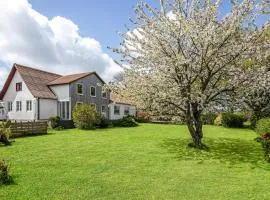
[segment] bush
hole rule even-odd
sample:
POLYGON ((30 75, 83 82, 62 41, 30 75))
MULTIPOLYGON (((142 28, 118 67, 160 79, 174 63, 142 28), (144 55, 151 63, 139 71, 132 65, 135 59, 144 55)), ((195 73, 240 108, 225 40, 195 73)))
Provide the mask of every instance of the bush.
POLYGON ((270 118, 265 118, 260 120, 259 120, 256 126, 256 132, 260 135, 270 134, 270 118))
POLYGON ((10 132, 11 132, 10 130, 11 122, 9 121, 5 122, 0 123, 0 143, 3 143, 5 145, 9 145, 12 143, 9 140, 10 132))
POLYGON ((221 126, 222 124, 222 114, 219 114, 214 121, 214 125, 221 126))
POLYGON ((104 118, 106 117, 101 117, 101 119, 99 125, 100 128, 108 128, 110 124, 108 119, 104 118))
POLYGON ((11 184, 13 181, 10 175, 9 176, 9 171, 8 166, 5 162, 4 160, 0 160, 0 185, 4 185, 11 184))
POLYGON ((119 123, 119 126, 122 127, 134 127, 138 126, 137 122, 135 121, 134 117, 130 116, 125 116, 127 117, 122 118, 119 123))
POLYGON ((100 116, 97 112, 95 108, 88 104, 81 104, 83 105, 78 105, 74 107, 72 114, 74 123, 76 128, 88 130, 95 129, 96 127, 96 125, 100 124, 101 117, 100 116))
POLYGON ((216 118, 217 118, 217 114, 213 113, 206 113, 202 115, 201 119, 204 125, 213 125, 216 118))
POLYGON ((61 120, 59 116, 55 116, 57 117, 53 117, 49 118, 50 124, 51 122, 51 127, 54 129, 60 127, 60 120, 61 120))
POLYGON ((259 120, 256 127, 256 132, 259 134, 259 138, 258 136, 257 141, 261 143, 265 153, 265 158, 269 163, 270 161, 270 118, 266 118, 259 120))
POLYGON ((252 116, 251 114, 251 120, 250 118, 251 123, 250 127, 253 129, 255 129, 258 121, 261 119, 265 118, 269 118, 270 116, 270 108, 266 109, 262 112, 256 111, 258 112, 253 112, 252 116))
POLYGON ((136 119, 137 122, 140 123, 146 123, 150 122, 151 117, 150 113, 146 112, 138 112, 136 119))
POLYGON ((230 113, 223 113, 222 116, 222 124, 224 127, 233 128, 239 128, 243 127, 244 120, 243 117, 236 114, 230 113))

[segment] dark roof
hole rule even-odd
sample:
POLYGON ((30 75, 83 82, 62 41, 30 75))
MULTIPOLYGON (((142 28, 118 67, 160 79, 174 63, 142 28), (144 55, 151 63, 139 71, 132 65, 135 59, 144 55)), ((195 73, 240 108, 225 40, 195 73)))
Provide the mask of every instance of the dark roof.
POLYGON ((57 98, 47 85, 50 82, 62 76, 57 74, 56 74, 36 69, 20 65, 15 64, 16 69, 17 69, 25 83, 28 88, 34 97, 41 98, 55 99, 57 98))
POLYGON ((16 71, 20 74, 27 87, 33 96, 37 98, 41 98, 56 99, 55 95, 50 89, 47 85, 50 82, 60 77, 61 77, 61 75, 44 71, 37 69, 21 65, 15 63, 12 68, 10 73, 8 77, 0 94, 0 99, 4 99, 3 98, 11 82, 16 71))
POLYGON ((68 84, 75 81, 90 75, 93 73, 91 72, 87 73, 73 74, 71 75, 63 76, 57 79, 52 81, 53 82, 48 83, 48 85, 53 85, 68 84))
POLYGON ((8 77, 0 94, 0 101, 4 96, 11 82, 16 71, 18 71, 25 83, 27 87, 34 97, 38 98, 53 99, 57 99, 57 97, 56 96, 48 86, 66 84, 68 84, 75 81, 85 77, 93 74, 96 75, 105 85, 105 83, 96 72, 91 72, 85 73, 75 74, 64 76, 62 76, 58 74, 48 72, 33 68, 21 65, 15 63, 12 68, 10 73, 8 77))
POLYGON ((105 84, 105 80, 104 82, 101 77, 95 72, 89 72, 85 73, 74 74, 63 76, 53 81, 47 84, 50 86, 56 85, 69 84, 82 78, 92 75, 96 75, 100 81, 104 84, 105 84))

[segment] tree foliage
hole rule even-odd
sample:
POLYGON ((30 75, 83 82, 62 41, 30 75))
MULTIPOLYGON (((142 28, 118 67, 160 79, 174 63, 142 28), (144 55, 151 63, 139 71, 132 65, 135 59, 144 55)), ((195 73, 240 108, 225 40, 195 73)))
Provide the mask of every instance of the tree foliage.
MULTIPOLYGON (((247 67, 243 65, 244 61, 262 51, 263 47, 260 42, 265 32, 270 27, 267 23, 263 28, 257 27, 254 21, 269 9, 267 2, 262 0, 258 1, 247 0, 239 1, 233 1, 232 8, 225 16, 220 16, 222 1, 196 0, 160 0, 160 9, 156 9, 144 1, 138 3, 135 9, 136 19, 131 19, 132 29, 120 35, 122 39, 121 47, 112 50, 120 54, 122 59, 118 62, 124 69, 121 83, 112 84, 111 88, 130 100, 140 108, 163 114, 184 117, 194 144, 199 148, 203 147, 202 140, 203 136, 201 116, 203 112, 227 100, 244 86, 248 87, 253 84, 255 80, 261 79, 261 75, 266 73, 266 67, 259 65, 255 62, 247 67)), ((256 56, 257 61, 263 60, 260 56, 256 56)))

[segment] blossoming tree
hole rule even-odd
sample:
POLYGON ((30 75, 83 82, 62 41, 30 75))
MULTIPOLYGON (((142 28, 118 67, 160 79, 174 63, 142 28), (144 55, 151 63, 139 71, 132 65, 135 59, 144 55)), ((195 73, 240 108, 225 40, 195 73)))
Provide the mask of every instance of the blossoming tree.
POLYGON ((233 1, 231 10, 225 15, 221 15, 222 0, 211 1, 207 0, 160 0, 160 9, 156 9, 144 1, 139 3, 135 8, 136 18, 132 21, 133 29, 121 34, 122 40, 121 47, 112 50, 120 54, 122 58, 118 63, 123 67, 122 81, 111 85, 111 89, 128 99, 139 107, 165 114, 184 117, 195 147, 200 148, 204 146, 202 142, 203 134, 201 116, 203 112, 227 98, 242 86, 248 86, 252 79, 259 79, 262 72, 255 66, 243 67, 242 61, 255 54, 260 47, 258 41, 264 31, 268 27, 267 23, 263 28, 257 27, 254 21, 260 16, 266 13, 268 5, 266 1, 255 2, 251 0, 233 1))

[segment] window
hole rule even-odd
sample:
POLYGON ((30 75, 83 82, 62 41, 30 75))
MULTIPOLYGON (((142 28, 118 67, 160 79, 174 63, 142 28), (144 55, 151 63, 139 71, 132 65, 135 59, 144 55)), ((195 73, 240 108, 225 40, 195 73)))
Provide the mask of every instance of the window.
POLYGON ((64 102, 59 102, 59 115, 62 120, 69 120, 70 118, 70 102, 68 101, 62 101, 64 102))
POLYGON ((96 97, 96 87, 92 86, 90 86, 90 94, 92 97, 96 97))
POLYGON ((130 113, 129 108, 130 107, 126 106, 124 112, 125 115, 129 115, 130 113))
POLYGON ((77 84, 77 94, 82 95, 83 95, 83 85, 81 84, 77 84))
POLYGON ((114 114, 116 115, 120 115, 120 106, 114 106, 114 114))
POLYGON ((94 108, 95 110, 96 108, 96 104, 92 103, 89 105, 94 108))
POLYGON ((106 89, 103 88, 102 91, 102 98, 107 99, 107 93, 106 89))
POLYGON ((32 111, 32 101, 26 101, 26 111, 32 111))
POLYGON ((77 101, 76 106, 79 106, 83 104, 82 102, 78 102, 77 101))
POLYGON ((22 91, 22 83, 20 82, 18 83, 16 83, 16 91, 19 92, 17 91, 22 91))
POLYGON ((101 108, 101 113, 104 113, 102 114, 106 113, 106 108, 107 107, 103 106, 101 108))
POLYGON ((11 112, 13 109, 13 104, 10 100, 10 102, 8 102, 8 112, 11 112))
POLYGON ((22 111, 22 102, 20 101, 16 101, 16 109, 17 113, 18 111, 22 111))

